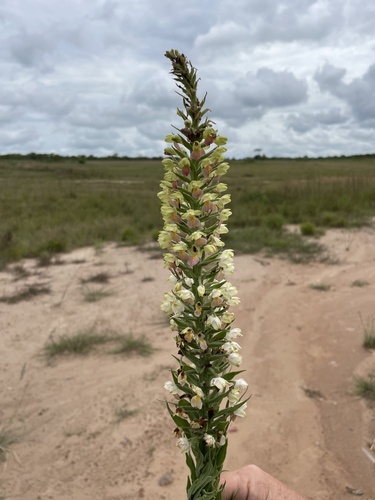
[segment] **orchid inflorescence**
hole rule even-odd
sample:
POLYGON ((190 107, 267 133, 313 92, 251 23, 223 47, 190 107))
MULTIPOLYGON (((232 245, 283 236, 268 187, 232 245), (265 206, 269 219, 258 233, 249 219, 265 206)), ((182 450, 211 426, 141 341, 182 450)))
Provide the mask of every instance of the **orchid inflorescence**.
POLYGON ((164 265, 171 273, 169 280, 174 288, 166 294, 161 307, 168 315, 178 351, 176 358, 180 367, 171 372, 173 378, 163 385, 175 399, 167 403, 168 410, 176 426, 177 445, 185 454, 190 473, 187 484, 187 495, 189 500, 207 499, 220 500, 223 488, 219 483, 227 448, 227 432, 230 422, 236 418, 245 416, 247 404, 243 398, 248 386, 244 379, 236 377, 243 372, 236 370, 241 364, 240 346, 235 339, 242 336, 241 329, 232 327, 234 316, 228 307, 238 305, 237 289, 225 278, 233 272, 233 250, 225 249, 221 236, 229 231, 225 223, 232 212, 226 206, 230 201, 230 195, 225 193, 227 186, 220 180, 230 167, 224 158, 226 138, 219 135, 206 115, 209 109, 203 109, 206 98, 198 100, 196 71, 184 55, 173 49, 165 54, 172 63, 172 71, 183 100, 184 110, 177 110, 185 125, 166 137, 165 158, 163 162, 165 173, 158 196, 162 202, 163 229, 159 235, 159 245, 168 252, 164 254, 164 265))

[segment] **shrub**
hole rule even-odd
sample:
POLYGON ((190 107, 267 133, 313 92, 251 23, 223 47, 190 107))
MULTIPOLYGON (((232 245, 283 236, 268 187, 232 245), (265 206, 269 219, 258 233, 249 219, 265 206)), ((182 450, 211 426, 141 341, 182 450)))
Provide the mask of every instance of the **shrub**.
POLYGON ((300 230, 302 235, 307 236, 313 236, 317 234, 317 229, 314 223, 310 222, 305 222, 300 225, 300 230))

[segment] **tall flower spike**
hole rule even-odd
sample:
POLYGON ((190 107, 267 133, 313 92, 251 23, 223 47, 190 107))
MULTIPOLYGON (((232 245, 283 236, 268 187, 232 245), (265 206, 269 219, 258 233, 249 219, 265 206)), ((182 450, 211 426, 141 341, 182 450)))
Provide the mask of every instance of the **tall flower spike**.
POLYGON ((196 70, 184 55, 172 49, 165 54, 172 64, 172 72, 183 101, 183 110, 178 109, 177 114, 183 121, 181 128, 166 137, 165 158, 163 162, 165 175, 158 195, 162 203, 161 211, 165 224, 159 236, 160 247, 165 250, 164 265, 171 273, 172 290, 166 293, 161 308, 168 315, 176 344, 179 366, 171 372, 172 379, 164 384, 169 396, 167 407, 176 427, 177 445, 185 455, 190 472, 187 483, 187 500, 222 500, 222 488, 219 483, 228 444, 227 432, 230 421, 245 416, 247 383, 243 378, 234 378, 242 371, 232 371, 242 363, 239 344, 234 340, 241 335, 241 329, 231 327, 235 316, 228 308, 239 303, 236 288, 225 278, 234 271, 232 249, 225 250, 221 235, 229 232, 225 224, 232 212, 225 207, 230 201, 230 196, 226 194, 227 186, 220 180, 229 167, 224 158, 226 139, 213 128, 213 122, 205 116, 209 110, 204 108, 206 97, 198 99, 196 70))

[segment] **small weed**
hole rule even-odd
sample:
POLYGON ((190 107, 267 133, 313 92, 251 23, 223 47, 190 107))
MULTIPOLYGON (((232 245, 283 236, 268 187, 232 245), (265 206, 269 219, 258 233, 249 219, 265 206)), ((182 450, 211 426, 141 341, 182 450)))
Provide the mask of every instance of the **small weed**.
POLYGON ((362 317, 360 314, 360 320, 362 325, 363 333, 363 342, 362 344, 363 348, 368 349, 375 349, 375 319, 374 317, 368 318, 366 322, 364 322, 362 317))
POLYGON ((155 350, 149 342, 143 337, 137 338, 130 334, 125 336, 120 339, 119 346, 113 349, 110 353, 117 354, 130 354, 135 353, 140 355, 146 357, 152 354, 155 350))
POLYGON ((30 300, 37 296, 44 294, 48 294, 51 292, 50 287, 43 285, 38 284, 34 284, 26 287, 20 291, 13 295, 6 296, 0 297, 0 301, 9 304, 14 304, 18 303, 22 301, 30 300))
POLYGON ((272 230, 265 226, 251 227, 237 228, 233 230, 225 236, 225 241, 236 251, 244 253, 257 253, 262 251, 271 256, 278 255, 285 256, 291 261, 295 263, 305 263, 321 259, 324 250, 322 246, 315 242, 306 241, 299 234, 293 234, 283 230, 272 230))
POLYGON ((84 299, 85 301, 90 303, 95 302, 97 302, 106 297, 112 296, 112 292, 105 290, 92 290, 84 293, 84 299))
MULTIPOLYGON (((12 454, 19 464, 19 460, 15 452, 11 451, 11 446, 16 443, 20 441, 25 435, 26 431, 21 429, 16 422, 16 418, 19 422, 19 411, 24 399, 28 385, 26 384, 23 389, 20 399, 18 400, 14 409, 11 415, 4 424, 0 424, 0 462, 5 462, 7 457, 8 453, 12 454)), ((22 380, 26 372, 26 364, 24 364, 21 369, 20 376, 20 380, 22 380)))
POLYGON ((356 287, 364 287, 369 285, 369 282, 364 280, 354 280, 351 285, 351 286, 356 287))
POLYGON ((154 446, 152 446, 147 449, 147 454, 150 456, 152 456, 156 449, 156 447, 154 446))
POLYGON ((360 377, 355 377, 355 394, 364 398, 371 401, 375 401, 375 373, 371 373, 367 379, 360 377))
POLYGON ((0 427, 0 462, 4 462, 6 460, 6 456, 10 449, 11 445, 12 445, 18 442, 20 436, 16 429, 10 426, 0 427))
POLYGON ((123 229, 121 236, 121 244, 134 245, 140 242, 140 236, 134 228, 130 227, 123 229))
POLYGON ((309 289, 310 288, 314 290, 321 291, 328 291, 333 287, 329 284, 325 283, 316 283, 318 284, 313 284, 309 285, 309 289))
POLYGON ((313 399, 324 399, 324 397, 321 391, 304 387, 302 387, 303 390, 306 396, 313 399))
POLYGON ((47 267, 51 265, 52 265, 52 256, 50 253, 46 252, 42 252, 39 256, 37 262, 38 267, 47 267))
POLYGON ((315 236, 317 233, 317 229, 314 223, 310 222, 305 222, 300 225, 300 230, 302 235, 307 236, 315 236))
POLYGON ((39 256, 37 263, 38 267, 48 267, 52 265, 64 265, 65 263, 60 257, 47 252, 48 253, 44 252, 39 256))
POLYGON ((281 215, 277 214, 268 214, 263 218, 263 222, 266 227, 271 230, 281 230, 284 224, 285 224, 285 220, 281 215))
POLYGON ((93 351, 98 346, 109 343, 115 344, 115 347, 108 352, 111 354, 130 354, 134 353, 143 356, 149 356, 155 350, 149 342, 143 338, 137 338, 132 335, 119 335, 111 332, 97 333, 94 331, 88 330, 70 336, 66 335, 62 335, 56 339, 50 339, 45 345, 43 349, 43 353, 48 363, 58 356, 68 354, 86 355, 93 351))
POLYGON ((73 264, 78 264, 76 265, 86 263, 86 259, 81 258, 78 258, 74 259, 70 262, 73 264))
POLYGON ((143 379, 146 381, 154 381, 159 375, 165 371, 169 371, 170 372, 172 368, 168 365, 159 365, 156 367, 150 372, 143 375, 143 379))
POLYGON ((24 265, 18 264, 10 268, 10 272, 12 273, 14 277, 14 281, 16 281, 27 278, 27 277, 31 276, 31 273, 23 266, 24 265))
POLYGON ((155 280, 155 278, 148 276, 144 277, 141 281, 142 282, 150 282, 155 280))
POLYGON ((116 418, 115 423, 119 423, 124 420, 134 415, 139 411, 134 409, 130 410, 127 406, 127 405, 122 406, 124 407, 118 408, 116 409, 114 413, 116 418))
POLYGON ((89 332, 81 332, 71 336, 62 335, 56 340, 52 339, 46 343, 43 349, 44 354, 47 360, 50 361, 57 356, 65 354, 76 354, 83 355, 87 354, 97 346, 110 342, 118 338, 108 334, 100 334, 89 332))
POLYGON ((81 282, 82 284, 93 283, 101 284, 105 284, 109 283, 111 277, 108 273, 104 272, 100 272, 85 279, 82 279, 81 282))

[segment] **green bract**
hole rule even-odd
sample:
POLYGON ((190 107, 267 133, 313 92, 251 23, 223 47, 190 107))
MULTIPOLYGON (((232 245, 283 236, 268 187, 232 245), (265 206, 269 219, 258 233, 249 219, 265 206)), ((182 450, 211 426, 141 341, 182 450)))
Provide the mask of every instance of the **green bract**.
POLYGON ((247 389, 245 379, 235 379, 241 372, 232 369, 241 365, 240 345, 235 340, 242 335, 240 328, 232 328, 234 316, 228 308, 239 303, 236 288, 225 278, 234 271, 232 250, 224 250, 221 235, 228 232, 225 222, 232 212, 224 206, 230 202, 230 196, 225 193, 227 186, 220 180, 229 167, 224 158, 226 138, 219 135, 206 115, 209 109, 203 109, 205 100, 198 100, 196 71, 182 53, 172 50, 166 53, 172 64, 172 71, 183 100, 184 110, 177 109, 177 115, 183 119, 183 127, 166 137, 167 145, 163 162, 165 173, 161 186, 162 190, 158 195, 162 203, 161 211, 164 221, 164 227, 159 236, 160 247, 167 251, 164 255, 164 265, 171 273, 172 290, 166 293, 161 307, 169 317, 176 341, 178 368, 171 371, 172 379, 164 384, 174 400, 167 402, 167 407, 176 427, 177 445, 185 455, 190 472, 187 485, 188 500, 221 500, 222 492, 219 482, 228 444, 226 436, 230 421, 237 417, 245 417, 246 401, 242 399, 247 389))

